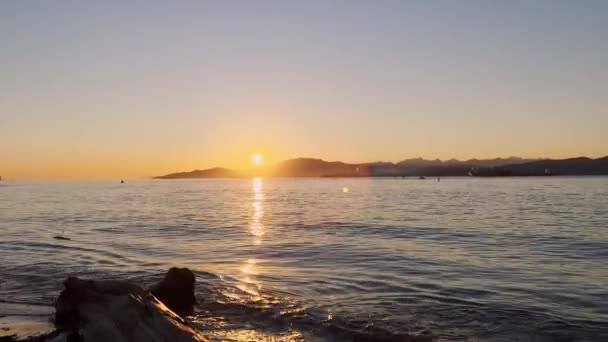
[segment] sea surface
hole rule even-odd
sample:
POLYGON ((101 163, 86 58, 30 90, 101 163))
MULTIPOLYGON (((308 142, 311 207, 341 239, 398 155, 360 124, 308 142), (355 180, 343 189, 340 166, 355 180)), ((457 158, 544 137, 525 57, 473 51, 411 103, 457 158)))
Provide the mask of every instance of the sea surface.
POLYGON ((191 320, 207 335, 219 341, 401 341, 410 336, 428 337, 438 341, 608 341, 608 177, 536 177, 514 178, 371 179, 348 178, 331 179, 140 180, 72 182, 0 181, 0 318, 21 322, 47 320, 64 278, 71 274, 89 278, 130 280, 146 286, 157 282, 171 266, 189 267, 196 272, 199 307, 191 320), (64 236, 72 240, 56 240, 53 236, 64 236))

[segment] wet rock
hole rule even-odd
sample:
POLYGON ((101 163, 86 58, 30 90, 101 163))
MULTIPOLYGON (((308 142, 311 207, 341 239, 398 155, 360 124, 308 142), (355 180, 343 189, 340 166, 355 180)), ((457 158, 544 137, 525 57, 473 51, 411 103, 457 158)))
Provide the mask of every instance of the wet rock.
POLYGON ((47 341, 118 342, 127 342, 148 341, 153 342, 170 341, 181 342, 204 341, 208 340, 148 291, 136 285, 120 281, 101 281, 85 280, 74 277, 70 277, 64 282, 65 288, 60 295, 56 304, 55 327, 60 334, 47 341))
POLYGON ((174 312, 182 316, 192 315, 196 300, 194 294, 195 276, 192 271, 187 268, 180 268, 172 267, 166 274, 163 280, 159 283, 151 288, 150 291, 155 296, 174 312))
POLYGON ((53 236, 53 239, 62 240, 70 240, 72 239, 67 237, 61 236, 53 236))

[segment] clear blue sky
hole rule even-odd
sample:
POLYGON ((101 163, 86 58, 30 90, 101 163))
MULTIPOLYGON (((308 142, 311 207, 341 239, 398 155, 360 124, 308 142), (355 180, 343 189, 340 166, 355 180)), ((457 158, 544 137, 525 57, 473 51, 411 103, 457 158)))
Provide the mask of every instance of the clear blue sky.
POLYGON ((395 161, 411 157, 440 158, 478 158, 517 155, 527 157, 608 156, 608 1, 131 1, 4 1, 0 2, 0 175, 16 178, 61 178, 138 177, 214 166, 245 167, 254 151, 264 154, 268 162, 291 157, 306 156, 353 162, 384 160, 395 161))

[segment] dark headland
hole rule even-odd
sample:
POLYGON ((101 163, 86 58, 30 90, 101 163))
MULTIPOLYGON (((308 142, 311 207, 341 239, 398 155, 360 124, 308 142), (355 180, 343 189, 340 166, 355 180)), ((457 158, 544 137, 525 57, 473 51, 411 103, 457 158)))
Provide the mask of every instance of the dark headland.
POLYGON ((516 157, 489 159, 474 159, 463 161, 453 159, 444 161, 440 160, 408 159, 397 163, 387 162, 378 162, 354 164, 337 161, 330 162, 313 158, 299 158, 287 160, 272 166, 257 169, 253 171, 241 171, 218 167, 210 169, 173 173, 153 178, 158 179, 226 178, 235 178, 256 176, 271 177, 412 177, 427 176, 431 177, 452 176, 535 176, 558 175, 608 175, 608 156, 595 159, 583 157, 564 159, 525 159, 516 157))

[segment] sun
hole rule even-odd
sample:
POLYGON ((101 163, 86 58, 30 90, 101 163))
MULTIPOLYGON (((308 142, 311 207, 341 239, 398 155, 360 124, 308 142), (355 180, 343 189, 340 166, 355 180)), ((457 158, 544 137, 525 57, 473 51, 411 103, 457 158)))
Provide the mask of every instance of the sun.
POLYGON ((253 164, 255 165, 259 165, 263 164, 264 159, 262 155, 258 153, 254 154, 253 154, 251 158, 253 164))

